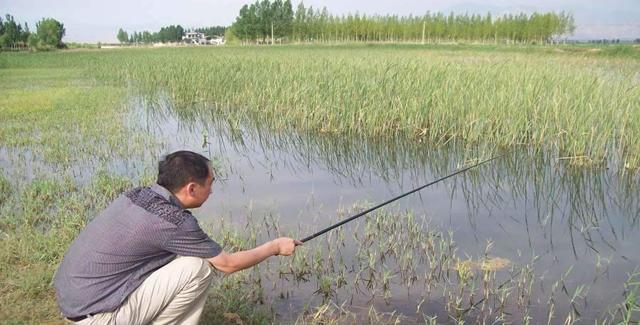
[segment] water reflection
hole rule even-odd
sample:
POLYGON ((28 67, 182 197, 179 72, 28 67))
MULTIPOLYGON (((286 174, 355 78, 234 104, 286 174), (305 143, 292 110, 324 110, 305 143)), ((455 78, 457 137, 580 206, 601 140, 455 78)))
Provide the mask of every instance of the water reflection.
MULTIPOLYGON (((0 147, 0 165, 5 176, 12 179, 31 179, 41 174, 63 174, 63 169, 79 182, 89 181, 98 168, 137 179, 154 173, 158 157, 176 149, 190 149, 212 157, 220 176, 212 197, 196 214, 205 221, 223 218, 227 221, 243 225, 267 216, 303 237, 329 225, 338 219, 337 212, 357 204, 365 208, 451 173, 461 167, 487 158, 494 149, 487 145, 453 145, 437 148, 399 137, 384 140, 368 139, 357 135, 313 134, 291 128, 275 128, 267 121, 258 117, 212 114, 215 110, 203 104, 190 110, 178 109, 161 96, 149 101, 139 97, 132 99, 130 115, 126 122, 131 129, 150 134, 157 144, 129 157, 114 157, 110 160, 83 160, 68 168, 43 163, 42 158, 28 150, 0 147)), ((537 304, 543 305, 555 282, 571 269, 571 275, 566 284, 569 292, 585 282, 590 288, 589 308, 582 311, 586 319, 596 317, 612 302, 619 299, 628 273, 640 266, 640 232, 639 228, 640 206, 637 189, 640 182, 637 175, 619 173, 605 168, 589 169, 575 168, 557 159, 553 153, 520 148, 504 151, 504 157, 455 177, 399 201, 389 209, 396 211, 410 211, 444 230, 450 229, 460 256, 482 256, 488 240, 494 242, 492 253, 521 265, 535 262, 535 277, 538 282, 533 290, 537 304)), ((412 312, 420 295, 404 295, 397 287, 389 310, 412 312)), ((423 306, 447 319, 439 302, 428 301, 423 306)), ((258 236, 259 241, 275 236, 275 232, 265 231, 258 236)), ((348 224, 344 229, 357 234, 363 228, 348 224)), ((303 286, 298 292, 314 293, 315 288, 303 286)), ((368 297, 355 297, 362 306, 369 303, 368 297)), ((354 252, 346 248, 342 253, 347 261, 354 252)), ((292 300, 292 308, 300 308, 305 302, 292 300)), ((384 310, 384 301, 372 301, 380 309, 384 310)))
MULTIPOLYGON (((257 170, 268 175, 268 183, 274 186, 284 181, 299 184, 316 180, 320 176, 329 178, 323 185, 331 184, 335 188, 354 190, 354 199, 345 202, 358 202, 357 193, 363 191, 365 199, 381 199, 401 193, 450 173, 460 167, 488 157, 486 148, 479 145, 473 148, 451 145, 444 148, 431 148, 408 139, 396 138, 384 141, 367 139, 354 135, 310 134, 290 129, 273 130, 267 121, 257 118, 241 121, 211 115, 212 109, 205 106, 189 111, 174 109, 168 101, 158 100, 152 106, 139 99, 134 106, 147 109, 137 110, 149 131, 165 141, 163 150, 168 151, 178 148, 190 147, 214 157, 225 157, 224 169, 230 178, 236 177, 247 187, 254 187, 251 170, 257 170)), ((574 257, 578 258, 579 245, 584 245, 596 252, 615 248, 615 243, 637 233, 640 210, 637 193, 638 180, 632 175, 622 175, 605 168, 591 169, 574 168, 556 159, 552 154, 520 148, 507 151, 503 158, 454 178, 417 196, 419 205, 434 205, 424 198, 439 191, 447 194, 447 202, 437 202, 438 206, 448 205, 453 212, 461 202, 469 217, 468 222, 472 229, 477 230, 478 218, 473 216, 486 216, 500 222, 513 221, 523 226, 528 238, 528 244, 532 249, 531 227, 539 227, 552 249, 558 245, 560 239, 554 237, 554 227, 562 228, 569 237, 574 257), (577 237, 581 238, 581 244, 576 243, 577 237)), ((415 207, 415 199, 401 207, 415 207)), ((280 210, 287 211, 287 206, 278 205, 280 210)))
MULTIPOLYGON (((588 282, 592 295, 590 317, 597 317, 609 303, 619 297, 627 274, 640 264, 636 248, 640 242, 638 224, 640 204, 637 194, 638 175, 617 173, 605 168, 587 169, 573 167, 560 160, 550 151, 515 148, 505 152, 503 158, 455 177, 404 199, 393 206, 396 211, 408 210, 425 217, 444 229, 451 229, 459 251, 470 256, 481 255, 487 241, 494 241, 494 253, 521 264, 536 261, 536 275, 541 284, 534 290, 541 298, 570 269, 571 277, 569 287, 588 282)), ((302 229, 301 238, 332 223, 336 211, 358 202, 367 207, 446 175, 465 165, 487 158, 494 149, 487 145, 432 147, 399 137, 383 140, 367 139, 357 135, 311 134, 291 128, 275 127, 260 117, 239 117, 232 114, 212 114, 217 110, 205 105, 187 110, 178 109, 158 96, 151 102, 140 99, 134 102, 135 121, 144 121, 143 127, 162 140, 161 153, 186 148, 205 153, 216 160, 228 179, 197 214, 204 218, 224 216, 245 224, 252 216, 275 215, 292 229, 302 229)))

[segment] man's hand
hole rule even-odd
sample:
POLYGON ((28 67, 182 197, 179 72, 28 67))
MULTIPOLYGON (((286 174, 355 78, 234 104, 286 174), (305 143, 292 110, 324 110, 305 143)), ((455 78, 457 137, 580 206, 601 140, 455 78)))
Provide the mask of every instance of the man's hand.
POLYGON ((302 245, 301 241, 286 237, 281 237, 271 241, 274 247, 274 255, 291 256, 295 250, 295 246, 302 245))
POLYGON ((275 255, 279 255, 288 256, 292 255, 297 245, 302 245, 302 242, 286 237, 281 237, 276 239, 275 239, 253 249, 229 254, 223 251, 216 256, 209 259, 209 262, 218 270, 228 274, 247 268, 259 263, 269 257, 275 255))

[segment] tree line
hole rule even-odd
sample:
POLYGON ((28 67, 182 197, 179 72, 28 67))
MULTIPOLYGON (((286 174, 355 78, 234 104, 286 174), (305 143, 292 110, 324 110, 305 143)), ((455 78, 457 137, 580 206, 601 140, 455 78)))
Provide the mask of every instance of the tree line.
POLYGON ((161 27, 160 31, 154 32, 145 31, 139 32, 135 31, 129 34, 121 28, 118 31, 117 38, 120 43, 137 44, 163 43, 180 42, 185 33, 193 31, 202 33, 209 37, 224 35, 226 27, 220 26, 203 27, 191 29, 186 29, 179 25, 169 25, 171 26, 161 27))
POLYGON ((62 39, 65 33, 64 25, 60 22, 52 18, 43 18, 35 24, 36 29, 35 33, 31 32, 27 23, 25 21, 24 25, 17 23, 12 15, 6 14, 4 20, 0 16, 0 48, 5 50, 10 49, 40 49, 63 48, 64 46, 62 39))
POLYGON ((374 15, 355 14, 333 15, 326 8, 318 9, 306 6, 301 2, 294 11, 290 0, 257 0, 252 4, 244 5, 227 33, 245 42, 263 42, 272 38, 282 41, 297 42, 412 42, 420 41, 425 42, 468 41, 522 43, 549 43, 557 40, 560 36, 572 33, 575 29, 573 15, 564 12, 558 13, 507 14, 495 17, 489 13, 485 15, 473 14, 448 14, 428 12, 422 16, 374 15))

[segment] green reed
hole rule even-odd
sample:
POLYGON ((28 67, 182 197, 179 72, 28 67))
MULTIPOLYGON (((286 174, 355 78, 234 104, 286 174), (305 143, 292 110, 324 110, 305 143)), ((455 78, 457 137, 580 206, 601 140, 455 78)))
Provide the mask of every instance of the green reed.
POLYGON ((403 136, 438 145, 454 141, 470 144, 487 143, 497 147, 508 147, 523 144, 556 150, 560 158, 579 165, 601 164, 608 158, 615 158, 621 167, 636 168, 640 166, 639 150, 640 90, 638 76, 640 63, 633 58, 619 59, 546 53, 531 54, 502 52, 446 51, 377 47, 252 48, 160 50, 137 51, 121 58, 121 78, 133 84, 137 90, 152 100, 158 96, 168 98, 174 109, 182 114, 216 114, 231 119, 261 119, 276 129, 291 127, 320 133, 361 134, 377 137, 403 136))
MULTIPOLYGON (((118 51, 82 51, 70 53, 5 54, 3 66, 10 69, 39 69, 63 76, 73 69, 95 85, 118 88, 104 90, 119 97, 129 89, 146 96, 151 104, 167 99, 178 115, 185 118, 212 114, 225 118, 233 124, 249 119, 264 121, 276 130, 291 127, 316 133, 357 134, 373 137, 403 137, 436 145, 457 141, 466 145, 487 144, 494 149, 524 144, 556 151, 559 158, 575 165, 601 165, 610 159, 621 169, 640 167, 640 75, 640 63, 635 55, 595 55, 581 48, 565 47, 553 52, 547 48, 475 47, 465 46, 440 48, 413 46, 289 46, 285 47, 245 47, 154 49, 133 49, 118 51), (67 67, 66 72, 50 70, 60 65, 67 67)), ((99 93, 88 97, 104 102, 99 93)), ((637 48, 626 49, 635 54, 637 48)))

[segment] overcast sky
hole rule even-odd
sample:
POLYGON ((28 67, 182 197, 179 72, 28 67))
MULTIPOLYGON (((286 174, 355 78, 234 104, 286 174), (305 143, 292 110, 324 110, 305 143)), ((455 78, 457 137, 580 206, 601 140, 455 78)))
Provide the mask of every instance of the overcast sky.
MULTIPOLYGON (((28 22, 32 30, 35 26, 35 22, 44 17, 52 17, 62 22, 66 29, 66 35, 63 40, 67 42, 116 42, 116 34, 119 27, 130 32, 147 30, 156 32, 162 26, 179 24, 186 28, 220 25, 228 26, 234 21, 241 6, 250 1, 223 0, 219 1, 205 0, 118 0, 104 1, 82 0, 0 0, 0 14, 11 13, 19 23, 28 22)), ((395 0, 391 1, 373 0, 357 0, 353 1, 335 0, 305 0, 305 6, 326 7, 333 14, 359 13, 374 14, 422 15, 427 11, 448 13, 452 11, 459 13, 490 13, 500 15, 504 13, 562 11, 573 13, 577 27, 572 39, 610 38, 633 39, 640 38, 640 0, 484 0, 395 0)), ((294 10, 299 1, 293 0, 294 10)))

